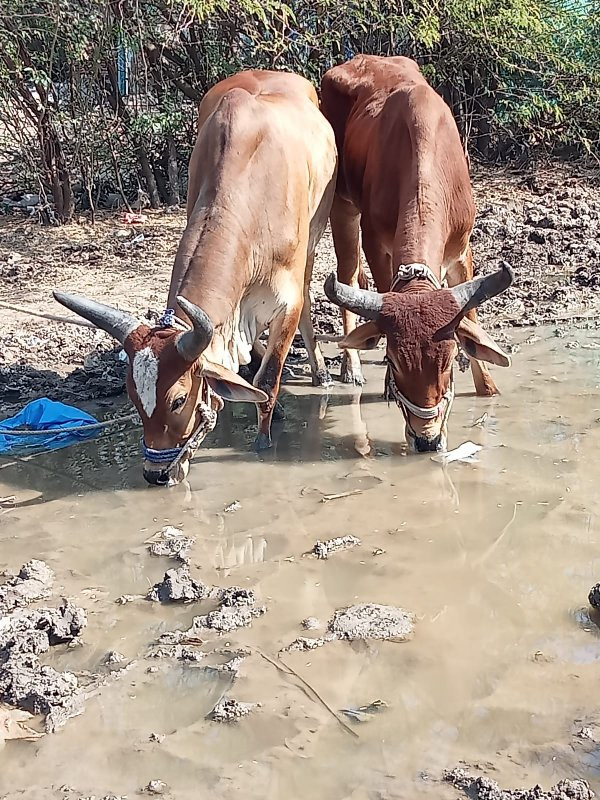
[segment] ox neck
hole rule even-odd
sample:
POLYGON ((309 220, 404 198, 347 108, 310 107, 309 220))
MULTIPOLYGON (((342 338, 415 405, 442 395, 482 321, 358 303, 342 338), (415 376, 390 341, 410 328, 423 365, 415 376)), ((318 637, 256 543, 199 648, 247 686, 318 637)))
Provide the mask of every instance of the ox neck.
MULTIPOLYGON (((193 275, 191 280, 185 280, 182 284, 179 293, 203 310, 207 315, 215 328, 224 324, 232 315, 235 308, 239 301, 239 297, 234 287, 228 286, 223 287, 217 286, 211 286, 209 280, 201 280, 202 276, 195 282, 193 275)), ((191 321, 179 307, 176 314, 180 320, 189 325, 191 321)))
MULTIPOLYGON (((230 318, 241 299, 251 253, 247 235, 233 217, 231 210, 218 205, 211 209, 199 208, 192 213, 180 243, 173 272, 169 294, 169 305, 175 307, 175 296, 181 295, 201 308, 208 316, 216 328, 230 318)), ((178 308, 176 316, 188 323, 185 313, 178 308)))

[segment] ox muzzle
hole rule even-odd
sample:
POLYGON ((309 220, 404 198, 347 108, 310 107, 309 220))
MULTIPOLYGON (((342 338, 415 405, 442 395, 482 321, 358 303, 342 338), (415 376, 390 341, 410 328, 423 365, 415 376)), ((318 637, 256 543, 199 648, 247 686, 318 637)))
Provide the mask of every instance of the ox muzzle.
POLYGON ((422 407, 415 404, 411 401, 398 389, 390 363, 388 361, 385 379, 385 398, 388 402, 392 399, 404 415, 406 427, 406 436, 408 444, 414 452, 421 453, 446 451, 447 447, 447 421, 454 401, 454 375, 451 375, 449 388, 439 402, 434 407, 422 407), (414 429, 410 419, 411 415, 420 419, 433 422, 441 418, 438 431, 429 435, 417 433, 414 429))
POLYGON ((178 484, 186 478, 189 471, 190 463, 195 453, 205 438, 216 426, 218 411, 223 408, 223 400, 211 390, 208 383, 204 382, 202 399, 197 406, 199 421, 193 432, 183 444, 174 448, 160 449, 150 448, 142 438, 142 450, 144 458, 143 471, 143 476, 149 484, 157 486, 173 486, 178 484))

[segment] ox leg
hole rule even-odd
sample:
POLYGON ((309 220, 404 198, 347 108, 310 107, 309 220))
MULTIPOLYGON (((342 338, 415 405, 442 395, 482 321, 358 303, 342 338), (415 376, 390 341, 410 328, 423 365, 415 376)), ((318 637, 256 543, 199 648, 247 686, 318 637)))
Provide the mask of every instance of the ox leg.
POLYGON ((271 448, 271 423, 277 403, 282 371, 296 332, 298 328, 301 311, 301 304, 292 310, 287 309, 280 318, 273 321, 270 325, 268 343, 262 364, 253 381, 254 385, 264 391, 269 398, 265 403, 257 404, 258 416, 258 432, 254 448, 259 451, 271 448))
MULTIPOLYGON (((253 358, 258 358, 258 366, 252 378, 253 379, 259 370, 266 353, 266 349, 262 342, 257 339, 253 346, 253 358)), ((282 421, 286 419, 285 411, 279 400, 276 400, 272 417, 276 421, 282 421)))
POLYGON ((332 380, 326 366, 322 352, 316 340, 312 321, 310 293, 309 289, 313 271, 314 253, 308 256, 305 275, 304 292, 304 301, 300 318, 299 327, 307 352, 312 374, 312 385, 327 388, 332 385, 332 380))
POLYGON ((389 291, 393 278, 392 259, 391 255, 385 248, 376 235, 365 222, 365 218, 363 215, 362 220, 362 247, 376 286, 378 292, 383 293, 389 291))
MULTIPOLYGON (((499 395, 500 393, 492 377, 486 364, 474 358, 470 358, 472 374, 477 396, 490 396, 499 395)), ((447 274, 448 286, 454 286, 473 278, 473 258, 470 244, 464 255, 459 258, 448 270, 447 274)), ((467 313, 467 317, 475 323, 478 324, 476 308, 467 313)))
MULTIPOLYGON (((337 274, 340 282, 359 288, 360 264, 360 213, 353 203, 345 200, 336 193, 330 214, 330 220, 337 262, 337 274)), ((358 350, 344 350, 342 357, 341 372, 341 382, 358 385, 362 385, 364 381, 358 350)), ((342 308, 342 317, 344 336, 349 335, 357 326, 357 316, 342 308)))

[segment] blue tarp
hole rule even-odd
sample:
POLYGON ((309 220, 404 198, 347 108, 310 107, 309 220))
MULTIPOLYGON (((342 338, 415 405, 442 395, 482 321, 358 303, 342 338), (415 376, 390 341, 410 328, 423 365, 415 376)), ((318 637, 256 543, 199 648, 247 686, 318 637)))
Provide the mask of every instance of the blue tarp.
POLYGON ((79 426, 96 424, 97 420, 92 416, 74 407, 45 398, 41 398, 30 403, 14 416, 0 422, 0 454, 37 450, 53 450, 66 447, 77 442, 95 437, 100 431, 100 427, 84 430, 71 430, 79 426), (48 435, 3 435, 2 430, 16 430, 49 431, 48 435))

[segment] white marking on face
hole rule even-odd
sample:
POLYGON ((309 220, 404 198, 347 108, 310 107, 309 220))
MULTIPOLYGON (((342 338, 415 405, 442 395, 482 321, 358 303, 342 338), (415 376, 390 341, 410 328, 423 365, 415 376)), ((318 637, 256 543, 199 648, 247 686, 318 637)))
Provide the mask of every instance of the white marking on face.
POLYGON ((154 412, 156 405, 156 389, 158 377, 158 360, 154 353, 150 347, 146 347, 135 354, 132 367, 132 374, 134 385, 144 411, 149 418, 154 412))

